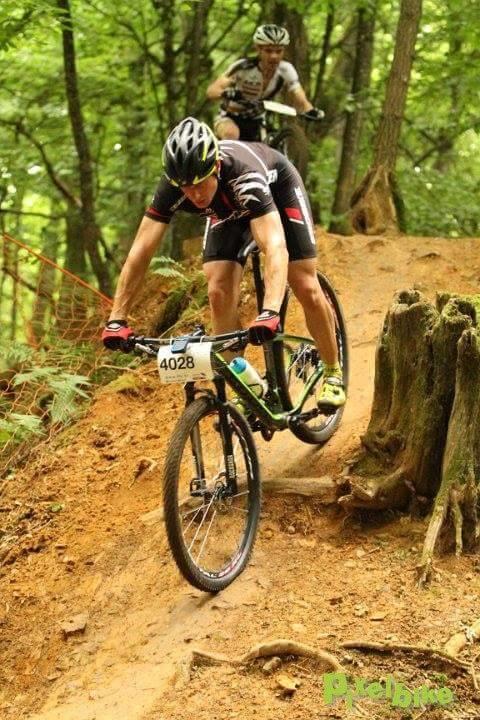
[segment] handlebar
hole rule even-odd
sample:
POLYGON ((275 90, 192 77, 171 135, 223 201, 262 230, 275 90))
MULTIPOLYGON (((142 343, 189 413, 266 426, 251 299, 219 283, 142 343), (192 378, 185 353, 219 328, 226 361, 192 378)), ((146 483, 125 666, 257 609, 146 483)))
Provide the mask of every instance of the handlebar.
POLYGON ((310 121, 320 121, 325 117, 325 113, 321 110, 318 110, 318 117, 311 117, 307 115, 308 111, 300 113, 292 106, 279 102, 268 100, 249 100, 241 98, 230 101, 243 107, 248 110, 256 110, 260 112, 271 112, 284 115, 293 116, 297 116, 310 121))
POLYGON ((228 350, 240 350, 245 348, 248 343, 248 330, 243 330, 210 336, 206 335, 203 327, 199 328, 189 335, 169 338, 153 338, 142 336, 131 335, 126 342, 127 347, 127 351, 134 351, 148 355, 155 356, 161 346, 172 346, 172 352, 184 352, 190 343, 212 342, 218 345, 217 351, 228 350))

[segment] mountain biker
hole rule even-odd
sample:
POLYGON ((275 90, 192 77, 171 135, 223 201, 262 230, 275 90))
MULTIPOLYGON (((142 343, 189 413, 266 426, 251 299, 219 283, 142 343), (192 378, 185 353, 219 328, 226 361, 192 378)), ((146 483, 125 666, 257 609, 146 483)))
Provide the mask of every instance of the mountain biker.
POLYGON ((219 142, 208 125, 188 116, 172 130, 163 148, 163 176, 141 222, 131 249, 120 274, 110 318, 102 334, 103 343, 110 349, 127 349, 126 340, 133 332, 128 326, 127 318, 133 298, 142 283, 149 264, 167 229, 171 218, 177 210, 207 217, 203 249, 203 267, 208 283, 208 293, 214 333, 225 333, 240 328, 238 306, 243 268, 236 257, 251 232, 260 249, 265 255, 265 294, 263 310, 249 326, 249 341, 256 345, 271 340, 279 328, 279 313, 287 282, 303 307, 307 324, 325 364, 324 382, 316 402, 329 413, 345 403, 345 396, 335 337, 333 314, 317 280, 315 239, 309 205, 301 178, 292 164, 280 153, 264 144, 227 140, 219 142))
POLYGON ((222 99, 221 111, 214 121, 214 131, 220 139, 232 139, 250 141, 258 140, 263 110, 253 107, 249 108, 241 104, 241 100, 250 102, 265 99, 272 99, 280 90, 286 90, 296 110, 308 119, 317 120, 323 116, 323 112, 315 108, 307 98, 294 66, 283 59, 285 49, 289 44, 289 33, 285 28, 272 24, 263 24, 256 29, 253 38, 257 52, 257 57, 240 59, 235 62, 207 88, 207 97, 212 100, 222 99))

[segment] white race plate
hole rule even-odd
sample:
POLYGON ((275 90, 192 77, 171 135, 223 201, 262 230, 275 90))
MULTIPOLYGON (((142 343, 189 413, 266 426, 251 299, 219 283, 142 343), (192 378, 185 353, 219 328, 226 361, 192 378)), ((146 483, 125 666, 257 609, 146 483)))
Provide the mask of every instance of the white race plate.
POLYGON ((214 378, 214 372, 211 361, 211 354, 212 342, 206 342, 204 343, 192 343, 184 353, 171 353, 171 346, 164 346, 160 347, 157 357, 157 364, 160 377, 162 383, 178 383, 183 384, 190 381, 201 380, 208 380, 214 378))

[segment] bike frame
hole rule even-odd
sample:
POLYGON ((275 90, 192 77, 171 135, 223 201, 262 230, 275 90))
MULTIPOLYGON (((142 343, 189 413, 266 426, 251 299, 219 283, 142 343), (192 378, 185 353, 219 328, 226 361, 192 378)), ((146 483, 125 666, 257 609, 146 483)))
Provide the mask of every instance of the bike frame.
POLYGON ((294 117, 298 115, 296 109, 289 105, 269 100, 256 101, 263 107, 263 113, 260 119, 260 125, 259 140, 267 144, 272 143, 282 130, 284 126, 282 120, 285 117, 294 117))

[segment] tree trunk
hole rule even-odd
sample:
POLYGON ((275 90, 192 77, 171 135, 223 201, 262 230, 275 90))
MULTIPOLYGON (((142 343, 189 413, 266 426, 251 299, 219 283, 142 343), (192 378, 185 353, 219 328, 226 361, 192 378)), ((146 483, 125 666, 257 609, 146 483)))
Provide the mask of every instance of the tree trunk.
POLYGON ((175 37, 174 28, 174 21, 176 13, 175 2, 167 3, 160 0, 152 0, 152 3, 158 13, 163 33, 161 42, 163 47, 162 76, 161 80, 166 94, 166 101, 163 106, 166 110, 167 121, 166 126, 159 128, 163 135, 167 134, 171 128, 175 125, 176 121, 180 120, 177 104, 180 97, 179 90, 183 91, 183 81, 177 84, 176 61, 176 56, 174 46, 175 37))
POLYGON ((355 105, 354 109, 347 114, 342 149, 342 153, 336 185, 336 191, 332 211, 332 220, 329 228, 330 232, 345 234, 352 234, 351 218, 347 215, 349 209, 355 181, 355 169, 357 164, 364 112, 362 105, 369 87, 373 52, 376 6, 372 5, 369 9, 361 8, 358 12, 357 42, 351 94, 355 105))
POLYGON ((81 229, 85 247, 89 256, 93 271, 98 280, 100 291, 110 295, 111 288, 108 267, 101 258, 99 247, 102 241, 100 229, 96 222, 95 213, 93 166, 88 139, 86 134, 78 87, 73 29, 69 0, 56 0, 61 15, 62 23, 63 55, 66 92, 70 121, 79 164, 79 177, 81 204, 80 210, 82 222, 81 229))
POLYGON ((435 544, 442 528, 451 535, 452 525, 447 525, 449 509, 452 513, 455 545, 457 550, 475 545, 479 535, 476 470, 480 460, 480 438, 478 389, 480 380, 480 352, 476 326, 477 315, 480 311, 480 297, 459 297, 446 294, 439 295, 435 307, 416 291, 405 291, 398 294, 386 317, 377 347, 374 397, 370 422, 362 441, 362 449, 351 468, 349 493, 340 499, 341 504, 349 508, 429 510, 433 503, 433 510, 420 567, 421 580, 428 576, 435 544))
POLYGON ((144 82, 146 59, 142 56, 137 58, 129 64, 129 76, 137 91, 133 94, 129 107, 125 108, 124 120, 125 128, 125 147, 121 149, 126 155, 126 165, 129 169, 129 182, 126 192, 126 199, 128 211, 122 219, 118 242, 119 249, 118 258, 122 265, 129 251, 137 229, 145 210, 145 189, 148 184, 146 168, 147 149, 145 145, 148 114, 146 107, 146 94, 144 82))
MULTIPOLYGON (((46 329, 52 326, 54 322, 54 318, 50 317, 49 312, 54 304, 55 278, 55 270, 52 266, 42 262, 38 263, 37 290, 33 305, 30 325, 31 335, 31 344, 39 346, 46 333, 46 329)), ((43 228, 42 233, 42 241, 41 254, 54 262, 57 262, 58 242, 59 233, 57 223, 52 223, 43 228)))
POLYGON ((405 108, 417 34, 421 16, 422 0, 402 0, 396 36, 394 55, 388 79, 384 104, 376 139, 375 156, 371 167, 352 198, 351 222, 356 231, 367 234, 374 234, 398 231, 402 223, 402 207, 394 175, 400 135, 405 108))
POLYGON ((335 12, 334 4, 332 0, 329 0, 326 20, 322 43, 322 49, 320 57, 318 70, 313 98, 314 105, 321 107, 323 110, 323 101, 325 73, 327 64, 327 60, 330 54, 331 40, 334 28, 335 12))
POLYGON ((205 48, 208 37, 208 30, 207 26, 209 13, 213 4, 213 0, 203 0, 196 3, 191 19, 189 31, 187 35, 188 41, 186 45, 187 54, 186 63, 186 70, 185 74, 186 86, 184 98, 185 108, 185 115, 192 114, 192 109, 198 104, 198 95, 201 84, 205 53, 205 48))

